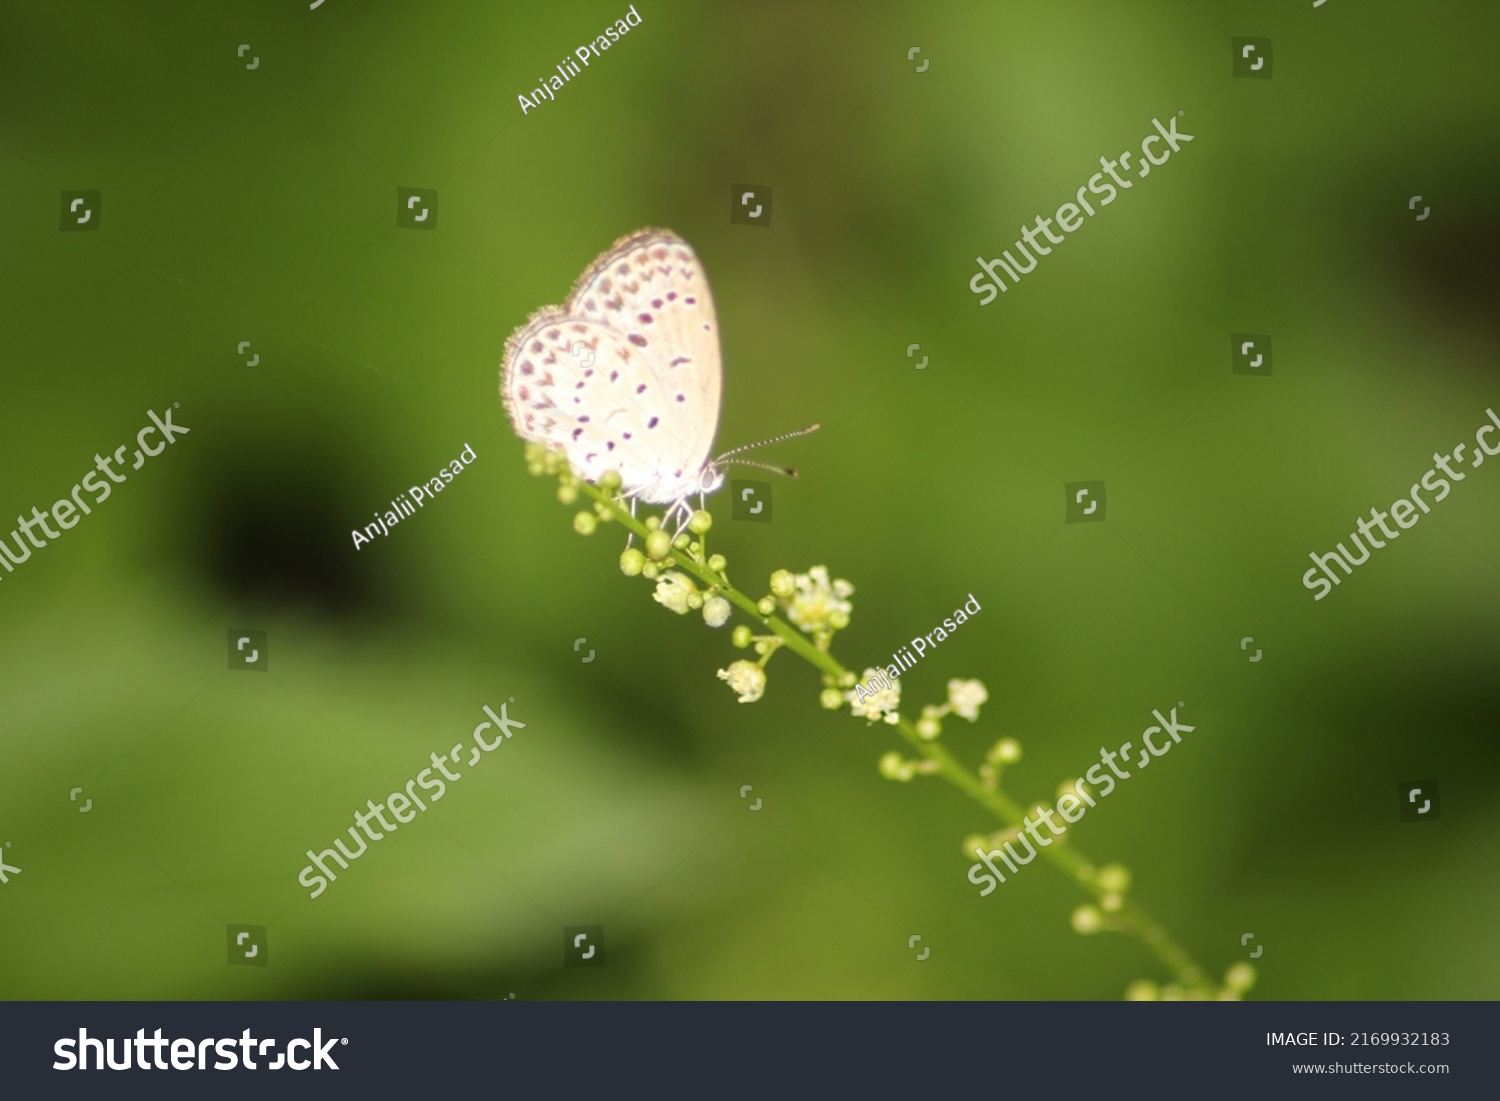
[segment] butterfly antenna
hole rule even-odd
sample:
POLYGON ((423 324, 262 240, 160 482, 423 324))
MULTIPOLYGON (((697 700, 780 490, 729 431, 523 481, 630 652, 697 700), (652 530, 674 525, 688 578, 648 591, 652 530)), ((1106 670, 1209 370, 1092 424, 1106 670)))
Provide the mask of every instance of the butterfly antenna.
MULTIPOLYGON (((735 455, 786 440, 807 435, 820 429, 820 425, 816 423, 803 429, 792 432, 763 441, 741 446, 726 452, 712 461, 716 464, 722 463, 727 459, 735 455)), ((775 467, 767 467, 767 469, 784 469, 775 467)), ((750 465, 765 465, 752 463, 750 465)))
MULTIPOLYGON (((799 472, 792 468, 783 467, 753 460, 739 459, 730 459, 722 465, 743 465, 758 468, 793 478, 801 477, 799 472)), ((716 464, 720 464, 721 460, 715 460, 716 464)))

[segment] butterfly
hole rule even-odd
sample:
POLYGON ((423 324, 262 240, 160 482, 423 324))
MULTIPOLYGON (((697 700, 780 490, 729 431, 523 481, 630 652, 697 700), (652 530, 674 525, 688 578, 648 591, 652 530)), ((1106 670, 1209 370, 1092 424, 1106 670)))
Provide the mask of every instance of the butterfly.
POLYGON ((500 388, 505 407, 518 436, 562 451, 575 475, 595 483, 611 469, 620 475, 624 497, 687 514, 687 499, 716 492, 726 480, 719 464, 747 447, 709 458, 718 425, 723 372, 715 305, 702 265, 692 247, 670 230, 646 228, 621 238, 583 272, 563 305, 543 307, 512 333, 505 346, 500 388))

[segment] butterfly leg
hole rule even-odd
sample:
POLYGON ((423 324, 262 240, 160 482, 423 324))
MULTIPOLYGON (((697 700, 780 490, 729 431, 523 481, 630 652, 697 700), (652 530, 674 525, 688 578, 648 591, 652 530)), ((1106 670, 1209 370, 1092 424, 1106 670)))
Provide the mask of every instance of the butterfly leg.
MULTIPOLYGON (((636 511, 637 499, 633 496, 629 497, 630 505, 630 512, 632 519, 636 519, 636 511)), ((627 551, 633 544, 633 532, 627 532, 627 551)))

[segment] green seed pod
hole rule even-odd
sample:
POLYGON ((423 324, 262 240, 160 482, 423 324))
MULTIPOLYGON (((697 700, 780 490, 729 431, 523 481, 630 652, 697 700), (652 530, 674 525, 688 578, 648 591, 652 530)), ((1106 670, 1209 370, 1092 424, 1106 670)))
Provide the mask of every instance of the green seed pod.
POLYGON ((775 612, 776 608, 775 600, 772 597, 768 596, 761 599, 757 605, 757 609, 762 616, 770 616, 775 612))
POLYGON ((575 484, 561 483, 557 490, 557 498, 563 504, 570 505, 576 501, 578 496, 578 490, 575 484))
POLYGON ((707 564, 708 568, 716 573, 722 574, 727 566, 727 560, 722 554, 716 554, 709 557, 707 564))
POLYGON ((822 707, 832 711, 839 710, 846 702, 844 695, 837 688, 829 687, 823 689, 820 694, 819 701, 822 707))
POLYGON ((679 550, 684 550, 688 549, 689 543, 689 537, 685 534, 678 534, 672 541, 672 547, 679 550))
POLYGON ((641 571, 641 575, 648 580, 656 580, 660 574, 660 570, 657 564, 649 560, 644 563, 641 571))
POLYGON ((605 472, 600 478, 597 483, 600 488, 606 492, 612 493, 618 490, 622 483, 621 475, 616 471, 611 470, 605 472))
POLYGON ((713 522, 711 514, 705 510, 700 509, 693 513, 688 526, 693 533, 701 535, 710 530, 713 522))
POLYGON ((750 627, 744 624, 740 624, 735 627, 732 633, 731 639, 732 643, 735 647, 743 649, 750 645, 752 634, 750 627))
POLYGON ((578 512, 573 519, 573 526, 575 531, 582 535, 590 535, 596 530, 597 520, 592 512, 578 512))
POLYGON ((795 582, 794 575, 789 571, 782 568, 773 572, 770 578, 770 590, 773 596, 784 599, 791 597, 795 591, 795 582))

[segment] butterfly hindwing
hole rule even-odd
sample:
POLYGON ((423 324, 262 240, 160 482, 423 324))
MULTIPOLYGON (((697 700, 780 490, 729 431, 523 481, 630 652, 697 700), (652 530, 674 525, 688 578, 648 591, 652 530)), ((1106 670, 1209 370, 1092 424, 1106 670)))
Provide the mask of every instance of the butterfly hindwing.
POLYGON ((549 307, 535 314, 507 343, 501 393, 514 427, 522 438, 563 450, 576 474, 592 482, 610 469, 620 472, 625 490, 658 504, 653 488, 697 475, 697 471, 667 390, 661 386, 647 356, 624 335, 605 325, 549 307))

